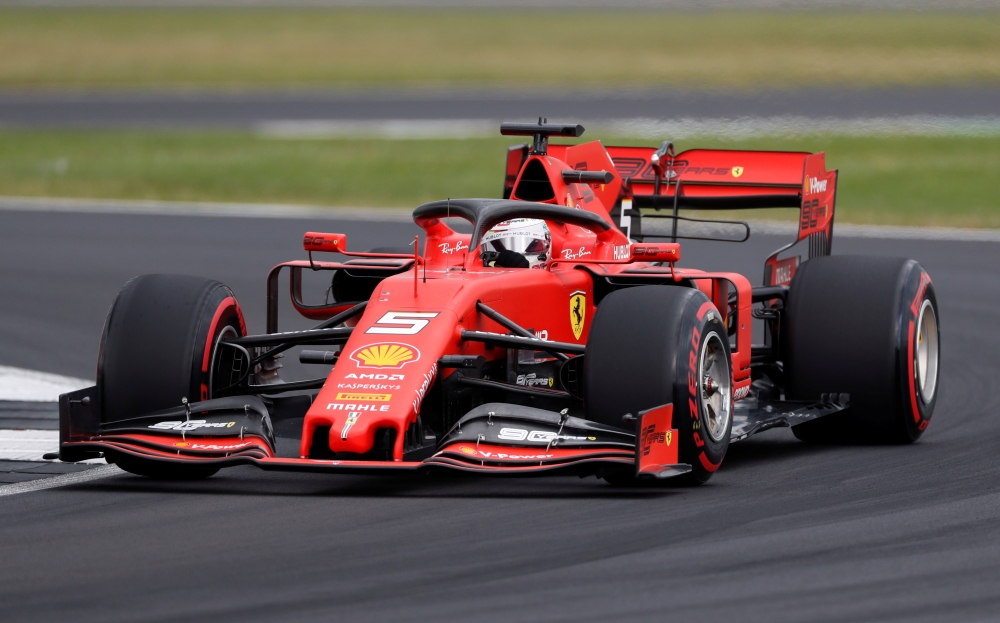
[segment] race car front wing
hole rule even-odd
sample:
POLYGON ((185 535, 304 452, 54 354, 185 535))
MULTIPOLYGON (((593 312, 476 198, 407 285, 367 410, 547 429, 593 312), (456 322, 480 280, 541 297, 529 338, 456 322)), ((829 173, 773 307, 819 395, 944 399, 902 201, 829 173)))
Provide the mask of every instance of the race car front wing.
MULTIPOLYGON (((436 451, 423 460, 394 461, 322 459, 277 456, 273 412, 276 408, 257 396, 234 396, 194 403, 113 423, 102 423, 98 390, 95 386, 60 396, 60 460, 77 461, 104 456, 111 462, 121 456, 161 463, 221 467, 250 464, 268 470, 314 471, 342 473, 375 473, 444 470, 503 475, 538 475, 558 473, 586 475, 633 470, 638 479, 666 479, 689 472, 692 466, 678 462, 678 432, 672 428, 672 404, 666 404, 626 418, 622 426, 634 425, 633 430, 608 426, 560 413, 506 403, 488 403, 475 408, 460 419, 437 444, 436 451)), ((845 409, 849 398, 843 394, 828 394, 818 403, 753 402, 735 410, 731 441, 738 441, 769 428, 794 425, 845 409)))

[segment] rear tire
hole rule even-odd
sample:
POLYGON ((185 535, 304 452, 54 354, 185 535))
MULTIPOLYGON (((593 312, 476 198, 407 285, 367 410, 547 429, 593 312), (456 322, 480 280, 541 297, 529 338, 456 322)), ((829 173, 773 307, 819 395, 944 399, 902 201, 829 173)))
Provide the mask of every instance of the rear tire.
POLYGON ((802 441, 825 443, 909 443, 918 439, 930 422, 939 391, 940 341, 936 296, 929 276, 917 262, 908 259, 860 256, 835 256, 810 259, 799 268, 790 287, 786 314, 785 363, 787 397, 796 400, 817 400, 821 393, 849 392, 851 404, 847 410, 793 427, 793 433, 802 441))
MULTIPOLYGON (((701 291, 684 287, 658 286, 640 286, 612 292, 602 300, 594 319, 587 342, 585 360, 585 399, 588 418, 607 425, 623 427, 622 416, 670 403, 674 404, 672 425, 678 432, 679 462, 692 465, 692 473, 666 481, 675 484, 704 484, 719 467, 728 449, 732 423, 732 367, 726 328, 717 309, 701 291), (700 377, 699 368, 717 370, 719 391, 710 396, 705 395, 703 384, 689 381, 700 377)), ((615 485, 636 484, 633 472, 605 474, 605 480, 615 485)))
MULTIPOLYGON (((181 405, 183 399, 194 402, 211 398, 213 374, 210 373, 215 346, 223 335, 246 336, 245 323, 238 302, 230 289, 219 282, 202 278, 176 275, 143 275, 130 280, 117 295, 106 320, 98 360, 97 384, 102 406, 102 422, 109 423, 181 405)), ((110 457, 125 471, 149 477, 191 479, 212 476, 218 469, 169 465, 126 456, 110 457)))

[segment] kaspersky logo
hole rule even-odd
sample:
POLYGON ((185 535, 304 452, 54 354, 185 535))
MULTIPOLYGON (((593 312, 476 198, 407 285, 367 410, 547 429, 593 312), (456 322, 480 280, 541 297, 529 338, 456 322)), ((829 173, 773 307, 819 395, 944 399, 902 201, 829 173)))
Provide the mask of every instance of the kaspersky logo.
POLYGON ((361 368, 389 368, 398 369, 409 363, 419 360, 420 354, 418 349, 408 345, 396 343, 382 343, 358 348, 350 356, 361 368))

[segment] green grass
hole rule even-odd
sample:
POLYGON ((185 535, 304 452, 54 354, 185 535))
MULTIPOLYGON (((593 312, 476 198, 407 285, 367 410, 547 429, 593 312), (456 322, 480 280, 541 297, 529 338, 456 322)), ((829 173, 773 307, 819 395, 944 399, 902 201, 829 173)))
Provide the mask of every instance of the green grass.
POLYGON ((0 87, 37 88, 174 87, 288 87, 493 85, 635 86, 676 85, 749 89, 841 84, 877 86, 911 84, 998 83, 1000 72, 1000 12, 798 12, 530 11, 311 9, 6 9, 0 9, 0 87))
POLYGON ((503 139, 459 141, 412 141, 356 140, 334 141, 260 139, 249 133, 200 132, 29 131, 0 131, 0 195, 13 195, 289 203, 361 206, 401 206, 449 196, 494 196, 501 190, 505 148, 503 139))
MULTIPOLYGON (((502 138, 458 141, 406 140, 272 140, 245 133, 198 132, 32 131, 0 131, 0 196, 70 197, 292 203, 337 206, 414 206, 426 201, 449 197, 496 197, 501 191, 505 146, 513 142, 502 138)), ((1000 226, 1000 138, 865 138, 821 136, 799 139, 760 139, 728 142, 717 139, 683 141, 677 148, 714 147, 826 151, 828 166, 840 169, 837 222, 985 227, 1000 226)), ((655 142, 608 139, 606 143, 655 145, 655 142)))

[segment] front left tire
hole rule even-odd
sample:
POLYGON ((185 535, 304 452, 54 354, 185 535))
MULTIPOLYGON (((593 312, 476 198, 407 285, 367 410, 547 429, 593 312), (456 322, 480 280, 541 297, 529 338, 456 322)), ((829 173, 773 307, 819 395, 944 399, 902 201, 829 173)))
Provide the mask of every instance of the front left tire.
MULTIPOLYGON (((236 297, 228 287, 217 281, 192 276, 152 274, 139 276, 129 281, 118 294, 108 314, 102 336, 98 361, 97 384, 102 406, 102 423, 112 423, 180 405, 183 399, 194 402, 213 398, 213 385, 226 384, 229 377, 212 368, 216 345, 223 336, 246 336, 245 323, 236 297)), ((110 455, 108 459, 127 471, 148 477, 188 479, 210 477, 217 469, 165 464, 134 457, 110 455)))

